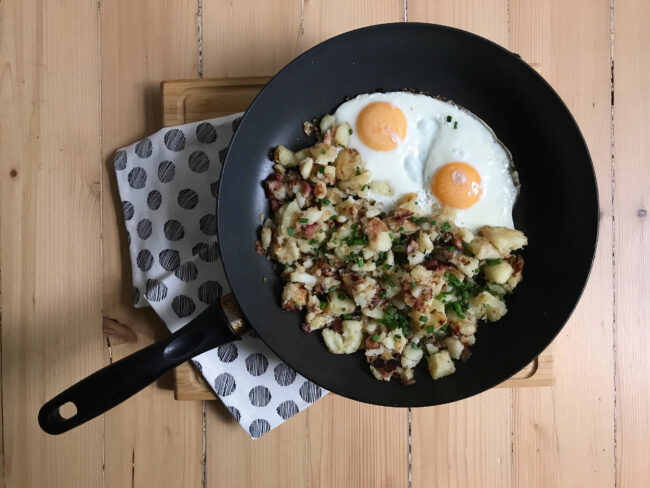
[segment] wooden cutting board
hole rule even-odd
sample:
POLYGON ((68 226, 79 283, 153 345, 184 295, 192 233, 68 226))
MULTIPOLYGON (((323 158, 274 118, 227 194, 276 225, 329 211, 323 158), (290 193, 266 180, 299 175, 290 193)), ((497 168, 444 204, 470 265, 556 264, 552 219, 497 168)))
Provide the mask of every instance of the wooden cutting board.
MULTIPOLYGON (((173 126, 244 111, 271 77, 249 77, 243 78, 184 80, 164 81, 162 87, 163 126, 173 126)), ((554 381, 553 370, 553 358, 550 346, 538 357, 510 379, 497 386, 500 387, 535 387, 552 385, 554 381)), ((208 384, 189 361, 175 369, 175 399, 180 400, 214 400, 218 398, 208 384)))

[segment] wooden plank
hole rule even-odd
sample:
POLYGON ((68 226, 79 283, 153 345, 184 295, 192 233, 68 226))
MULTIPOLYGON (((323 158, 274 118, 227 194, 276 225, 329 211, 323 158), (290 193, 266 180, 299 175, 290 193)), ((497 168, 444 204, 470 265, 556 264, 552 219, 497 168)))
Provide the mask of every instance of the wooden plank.
POLYGON ((350 30, 370 25, 404 20, 404 0, 376 0, 342 1, 304 0, 304 33, 303 48, 307 49, 329 38, 350 30))
MULTIPOLYGON (((161 128, 160 79, 198 77, 198 45, 197 2, 192 0, 158 2, 154 0, 134 2, 120 0, 102 3, 102 161, 104 186, 103 197, 103 219, 104 327, 107 332, 113 360, 121 358, 166 335, 168 331, 151 309, 134 309, 132 303, 131 269, 121 209, 112 162, 115 150, 161 128)), ((105 415, 105 472, 106 486, 201 486, 203 474, 202 423, 202 404, 173 402, 169 375, 105 415)))
POLYGON ((37 412, 42 404, 70 384, 103 365, 103 341, 100 327, 102 299, 99 115, 100 92, 99 23, 96 4, 89 2, 67 2, 55 4, 32 1, 8 0, 0 3, 0 58, 2 62, 2 76, 0 80, 0 111, 3 115, 0 130, 0 260, 2 264, 2 385, 5 486, 15 488, 38 486, 102 486, 102 445, 103 423, 101 418, 62 436, 55 437, 44 434, 37 424, 37 412))
POLYGON ((650 367, 647 358, 650 347, 650 280, 647 275, 650 268, 650 192, 650 144, 647 137, 650 132, 650 67, 647 54, 650 47, 650 34, 646 23, 650 15, 650 4, 646 1, 637 1, 616 2, 614 55, 615 105, 615 224, 616 274, 615 281, 616 361, 616 427, 617 485, 623 487, 646 487, 650 482, 650 464, 647 459, 650 448, 650 367))
MULTIPOLYGON (((512 486, 511 472, 512 458, 510 441, 511 429, 511 391, 507 389, 493 390, 465 401, 441 407, 412 410, 412 454, 413 460, 412 469, 413 487, 429 486, 434 478, 441 486, 512 486), (444 434, 430 435, 431 431, 444 434)), ((408 0, 408 21, 429 22, 453 26, 472 31, 503 45, 508 43, 507 0, 492 0, 480 2, 447 0, 429 3, 425 0, 408 0)))
POLYGON ((276 72, 300 53, 302 40, 301 12, 302 8, 301 0, 276 0, 272 2, 265 0, 232 1, 228 0, 203 0, 202 17, 203 45, 203 76, 212 77, 269 76, 276 72))
POLYGON ((464 29, 487 38, 504 46, 508 45, 508 0, 440 0, 436 1, 420 0, 408 0, 408 20, 418 22, 429 22, 464 29))
POLYGON ((533 1, 513 0, 511 4, 510 48, 527 60, 540 63, 542 73, 563 98, 578 121, 591 153, 598 181, 602 216, 597 255, 589 284, 573 316, 553 345, 557 362, 555 386, 549 390, 513 390, 513 477, 515 486, 547 487, 552 486, 613 486, 614 459, 612 446, 613 430, 613 401, 611 249, 610 128, 609 49, 609 4, 608 0, 571 2, 538 0, 533 1), (598 358, 587 361, 583 358, 598 358))

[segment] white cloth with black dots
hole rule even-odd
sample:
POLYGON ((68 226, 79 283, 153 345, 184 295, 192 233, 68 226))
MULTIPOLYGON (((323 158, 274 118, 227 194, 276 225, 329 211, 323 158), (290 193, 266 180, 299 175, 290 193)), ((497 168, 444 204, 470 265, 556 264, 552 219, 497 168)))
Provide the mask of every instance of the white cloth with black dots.
MULTIPOLYGON (((218 250, 215 208, 218 183, 222 164, 231 138, 242 114, 234 115, 163 129, 147 138, 117 151, 113 159, 125 221, 132 265, 135 307, 151 306, 173 332, 180 328, 223 294, 229 291, 218 250)), ((255 439, 299 412, 328 392, 302 377, 275 356, 253 332, 239 340, 204 353, 193 360, 207 381, 243 428, 255 439)))

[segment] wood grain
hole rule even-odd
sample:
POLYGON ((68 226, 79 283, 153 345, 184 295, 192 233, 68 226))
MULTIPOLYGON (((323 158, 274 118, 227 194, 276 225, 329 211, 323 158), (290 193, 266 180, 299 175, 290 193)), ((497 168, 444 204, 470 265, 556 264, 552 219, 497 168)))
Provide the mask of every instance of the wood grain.
POLYGON ((650 448, 650 367, 647 360, 650 347, 650 255, 648 251, 650 243, 650 144, 647 137, 650 132, 650 65, 648 61, 650 38, 647 23, 650 16, 650 4, 645 1, 616 2, 614 55, 615 105, 614 112, 615 168, 615 239, 616 261, 615 299, 616 335, 616 426, 617 484, 621 487, 646 487, 650 482, 650 464, 647 459, 650 448))
POLYGON ((510 48, 528 60, 540 63, 542 73, 565 101, 575 117, 590 149, 597 177, 602 215, 597 253, 590 279, 580 303, 569 322, 554 343, 554 353, 557 359, 556 383, 551 391, 513 390, 513 477, 517 486, 613 486, 614 461, 612 440, 613 436, 613 379, 612 305, 611 192, 609 10, 609 1, 588 1, 570 2, 538 0, 533 2, 516 0, 511 3, 511 31, 510 48))
POLYGON ((68 385, 103 365, 103 341, 101 331, 101 247, 99 59, 99 22, 95 3, 68 2, 55 5, 32 1, 7 0, 0 4, 0 57, 2 64, 0 87, 0 241, 2 271, 2 348, 3 432, 5 485, 11 487, 49 486, 53 487, 100 486, 102 482, 102 435, 104 428, 102 419, 87 424, 64 436, 51 437, 41 432, 36 419, 41 405, 68 385))
MULTIPOLYGON (((103 229, 104 321, 114 321, 129 333, 107 336, 113 360, 117 360, 168 334, 167 329, 151 309, 133 309, 131 268, 121 207, 111 160, 115 150, 161 128, 160 79, 198 76, 198 44, 197 5, 194 0, 160 2, 153 0, 134 2, 120 0, 102 3, 102 107, 103 229)), ((172 378, 166 377, 105 415, 105 477, 107 486, 155 486, 160 487, 201 486, 203 475, 202 405, 174 402, 170 382, 172 378)))
POLYGON ((304 15, 303 19, 304 33, 303 48, 307 49, 329 38, 350 30, 371 25, 405 20, 404 15, 405 9, 403 0, 362 0, 358 1, 304 0, 304 15))
POLYGON ((265 0, 203 0, 202 14, 203 26, 203 77, 234 77, 267 76, 275 74, 278 70, 300 53, 302 47, 301 0, 276 0, 272 2, 265 0))

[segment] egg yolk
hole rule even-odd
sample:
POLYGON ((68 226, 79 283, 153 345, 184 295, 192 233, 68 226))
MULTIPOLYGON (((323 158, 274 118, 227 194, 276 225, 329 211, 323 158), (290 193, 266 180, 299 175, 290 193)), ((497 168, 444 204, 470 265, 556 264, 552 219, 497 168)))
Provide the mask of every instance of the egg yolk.
POLYGON ((389 151, 395 149, 400 142, 405 138, 407 130, 407 121, 402 111, 397 107, 387 102, 374 102, 364 107, 359 114, 356 121, 356 128, 358 136, 365 145, 372 149, 379 151, 389 151))
POLYGON ((479 174, 473 166, 463 162, 452 162, 441 167, 434 175, 431 181, 431 188, 435 196, 442 204, 459 209, 466 209, 473 205, 479 200, 481 193, 481 179, 479 174))

